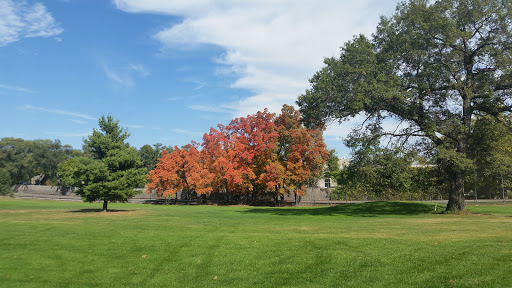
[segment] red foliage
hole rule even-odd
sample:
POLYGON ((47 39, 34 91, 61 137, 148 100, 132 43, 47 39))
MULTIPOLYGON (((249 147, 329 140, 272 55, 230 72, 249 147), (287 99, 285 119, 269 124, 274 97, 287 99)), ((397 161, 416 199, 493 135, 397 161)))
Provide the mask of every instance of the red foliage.
POLYGON ((302 195, 305 191, 305 184, 309 179, 319 177, 323 169, 323 165, 329 156, 322 135, 322 130, 307 129, 300 124, 300 113, 291 106, 283 105, 282 112, 280 116, 275 120, 279 133, 279 154, 281 162, 285 168, 286 173, 285 178, 285 185, 290 189, 297 192, 302 195))
POLYGON ((303 128, 300 122, 300 114, 291 106, 284 105, 280 116, 276 117, 266 109, 253 115, 234 119, 226 126, 218 125, 218 129, 211 128, 209 133, 203 135, 202 151, 197 150, 197 142, 182 149, 175 147, 175 151, 169 154, 164 152, 159 164, 148 176, 149 181, 148 190, 156 189, 157 193, 164 196, 171 195, 182 189, 192 189, 201 194, 207 194, 212 192, 224 192, 234 194, 241 194, 249 192, 283 194, 287 191, 303 193, 306 181, 311 178, 320 174, 328 154, 322 136, 322 131, 303 128))
POLYGON ((175 146, 174 151, 170 153, 163 151, 162 156, 156 168, 149 173, 148 178, 149 182, 148 186, 148 192, 154 189, 161 196, 170 196, 183 189, 195 190, 199 194, 207 194, 212 191, 211 182, 213 178, 213 174, 206 168, 205 163, 202 158, 203 153, 197 149, 195 143, 185 146, 183 150, 175 146))

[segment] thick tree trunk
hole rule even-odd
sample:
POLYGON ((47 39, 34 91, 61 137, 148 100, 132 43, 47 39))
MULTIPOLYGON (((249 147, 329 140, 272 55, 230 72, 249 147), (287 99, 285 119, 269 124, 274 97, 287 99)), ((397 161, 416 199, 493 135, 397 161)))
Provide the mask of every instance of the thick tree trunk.
POLYGON ((464 187, 464 183, 465 175, 464 171, 457 171, 452 174, 452 179, 451 188, 449 196, 449 199, 446 210, 454 212, 455 211, 461 211, 465 209, 464 187))
POLYGON ((107 211, 108 204, 108 200, 104 200, 103 205, 103 212, 107 212, 108 210, 107 211))
MULTIPOLYGON (((462 211, 465 209, 464 184, 466 174, 464 168, 454 166, 457 164, 452 164, 451 171, 451 187, 448 204, 447 205, 447 211, 462 211)), ((467 94, 470 89, 465 89, 461 93, 463 104, 462 127, 463 129, 457 144, 458 144, 457 151, 461 158, 466 156, 468 148, 468 142, 471 129, 471 118, 473 111, 471 104, 471 94, 467 94)), ((464 61, 467 70, 466 73, 467 78, 465 84, 467 88, 472 87, 472 73, 473 61, 472 57, 465 58, 464 61)))

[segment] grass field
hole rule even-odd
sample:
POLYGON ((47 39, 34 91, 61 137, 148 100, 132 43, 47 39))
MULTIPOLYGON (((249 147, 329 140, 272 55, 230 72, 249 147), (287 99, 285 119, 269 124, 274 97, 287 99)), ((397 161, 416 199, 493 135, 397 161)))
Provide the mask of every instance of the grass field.
POLYGON ((98 212, 101 204, 28 200, 0 198, 0 287, 512 287, 512 205, 491 205, 469 206, 472 215, 433 214, 431 204, 398 202, 383 202, 339 205, 335 207, 276 208, 197 206, 159 206, 128 204, 110 204, 111 212, 106 213, 98 212))

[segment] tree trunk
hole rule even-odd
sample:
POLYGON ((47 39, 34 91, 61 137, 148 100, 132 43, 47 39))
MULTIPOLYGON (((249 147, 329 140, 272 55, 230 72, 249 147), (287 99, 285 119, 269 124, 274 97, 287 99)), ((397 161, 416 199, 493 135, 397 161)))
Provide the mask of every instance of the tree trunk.
POLYGON ((108 200, 104 200, 103 205, 103 212, 107 212, 108 210, 107 211, 108 204, 108 200))
POLYGON ((455 171, 452 175, 452 179, 451 188, 449 196, 449 199, 446 210, 451 212, 458 211, 463 211, 465 208, 464 187, 464 183, 465 175, 464 171, 455 171))

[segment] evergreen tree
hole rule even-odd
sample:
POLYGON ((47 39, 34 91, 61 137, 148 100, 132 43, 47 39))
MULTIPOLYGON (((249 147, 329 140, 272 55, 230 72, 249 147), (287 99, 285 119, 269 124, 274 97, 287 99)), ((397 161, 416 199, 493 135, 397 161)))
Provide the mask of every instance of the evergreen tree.
POLYGON ((120 128, 118 120, 114 120, 112 116, 99 118, 99 130, 94 129, 93 134, 84 140, 84 145, 90 153, 90 157, 81 157, 70 159, 59 166, 62 177, 63 183, 78 188, 75 193, 82 197, 84 201, 91 202, 99 200, 103 200, 103 211, 107 211, 108 201, 126 201, 137 194, 134 188, 143 187, 146 177, 146 170, 137 150, 124 141, 130 136, 123 128, 120 128))

